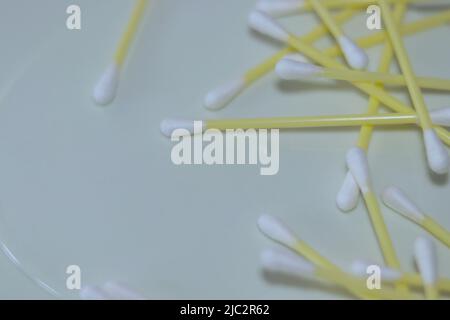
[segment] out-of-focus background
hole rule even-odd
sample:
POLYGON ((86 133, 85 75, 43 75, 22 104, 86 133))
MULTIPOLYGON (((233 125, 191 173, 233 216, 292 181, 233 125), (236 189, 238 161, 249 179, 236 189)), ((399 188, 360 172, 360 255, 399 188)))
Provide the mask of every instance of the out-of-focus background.
MULTIPOLYGON (((326 290, 313 284, 265 275, 260 271, 259 254, 262 249, 274 245, 257 231, 256 220, 261 213, 270 213, 280 217, 307 242, 337 264, 344 266, 356 258, 369 258, 381 264, 382 259, 363 203, 353 213, 343 214, 335 206, 334 199, 345 173, 345 153, 357 138, 357 130, 310 130, 282 132, 280 142, 280 172, 272 177, 263 177, 256 166, 174 166, 170 160, 171 142, 159 133, 159 121, 168 116, 200 118, 313 115, 364 112, 368 98, 345 84, 283 83, 272 74, 260 81, 222 111, 213 114, 202 107, 202 98, 207 91, 237 76, 280 48, 278 44, 248 31, 246 20, 255 0, 226 0, 152 1, 123 75, 118 95, 113 105, 103 108, 95 106, 91 98, 92 87, 109 62, 134 2, 115 0, 78 1, 42 0, 1 0, 0 21, 2 56, 0 65, 0 238, 16 256, 28 273, 40 279, 67 298, 77 297, 65 288, 67 265, 81 266, 83 284, 100 284, 108 280, 122 280, 149 298, 221 298, 248 299, 349 298, 338 290, 326 290), (73 32, 66 29, 66 8, 71 4, 80 5, 82 12, 82 30, 73 32)), ((390 183, 403 187, 426 211, 450 229, 448 178, 438 179, 428 173, 419 131, 414 128, 376 130, 370 153, 370 159, 377 193, 390 183)), ((407 37, 406 44, 417 74, 450 78, 448 34, 449 26, 407 37)), ((15 267, 5 255, 0 254, 0 298, 52 298, 15 267)), ((413 240, 423 231, 383 206, 383 212, 405 270, 413 270, 413 240)), ((311 13, 280 20, 293 32, 304 35, 319 22, 311 13)), ((362 12, 344 27, 354 37, 374 32, 366 29, 366 15, 362 12)), ((450 277, 450 255, 447 248, 438 243, 439 265, 442 276, 450 277)), ((426 93, 429 109, 449 106, 449 94, 426 93)), ((381 47, 369 49, 372 71, 376 67, 381 47)), ((406 20, 412 20, 434 13, 411 11, 406 20)), ((322 49, 333 42, 327 38, 317 44, 322 49)), ((403 90, 394 90, 395 95, 406 99, 403 90)))

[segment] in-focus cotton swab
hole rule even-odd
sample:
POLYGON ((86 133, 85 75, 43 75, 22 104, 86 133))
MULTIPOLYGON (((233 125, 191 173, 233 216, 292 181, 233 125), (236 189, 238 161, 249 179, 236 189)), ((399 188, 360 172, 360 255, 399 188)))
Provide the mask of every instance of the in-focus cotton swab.
MULTIPOLYGON (((321 116, 295 117, 250 118, 234 119, 189 120, 176 118, 169 118, 162 121, 160 127, 161 132, 167 137, 171 137, 173 132, 177 129, 183 129, 189 134, 194 134, 195 124, 199 124, 198 133, 203 132, 209 129, 225 130, 230 129, 295 129, 308 128, 331 127, 349 127, 366 125, 387 126, 404 125, 417 124, 417 116, 413 113, 404 114, 390 113, 378 114, 380 115, 364 114, 354 114, 321 116)), ((432 111, 431 114, 434 123, 444 125, 450 126, 450 121, 439 111, 435 116, 432 111)), ((450 107, 447 111, 450 112, 450 107)))
POLYGON ((98 81, 94 88, 93 97, 96 103, 100 105, 106 105, 112 102, 115 98, 120 78, 120 73, 132 42, 137 32, 138 27, 146 7, 148 0, 137 0, 136 4, 125 32, 119 44, 115 54, 113 62, 109 65, 98 81))
MULTIPOLYGON (((282 58, 290 54, 295 54, 291 48, 288 47, 281 50, 253 68, 250 69, 241 76, 209 92, 204 99, 204 107, 210 110, 218 110, 225 107, 227 105, 247 87, 266 74, 274 69, 277 62, 282 58)), ((309 33, 301 38, 310 44, 326 35, 328 32, 326 28, 322 26, 318 26, 309 33)), ((335 19, 337 23, 342 23, 355 14, 349 10, 344 10, 344 11, 336 15, 335 19)))
POLYGON ((384 257, 388 266, 396 269, 400 269, 400 263, 394 249, 393 244, 383 218, 380 211, 378 201, 372 187, 372 183, 370 175, 369 165, 367 160, 366 153, 361 149, 357 147, 353 147, 347 154, 347 165, 362 193, 376 234, 384 257))
MULTIPOLYGON (((351 82, 367 82, 397 86, 406 86, 406 80, 403 75, 389 74, 390 73, 373 72, 350 70, 340 70, 321 67, 307 62, 296 61, 288 57, 286 57, 279 61, 276 67, 277 73, 282 79, 289 80, 306 80, 310 78, 327 78, 335 80, 341 80, 351 82)), ((417 77, 418 84, 423 89, 450 91, 450 80, 430 77, 417 77)))
POLYGON ((346 60, 349 65, 354 69, 362 69, 366 68, 369 61, 367 54, 349 37, 347 36, 334 20, 330 14, 325 6, 318 0, 309 0, 309 2, 312 6, 317 14, 322 20, 324 24, 329 30, 339 45, 344 54, 346 60))
MULTIPOLYGON (((346 69, 343 65, 312 46, 284 30, 275 20, 261 12, 253 11, 249 17, 249 24, 254 30, 271 37, 277 40, 288 44, 304 55, 308 58, 328 68, 335 68, 346 69)), ((392 109, 393 111, 401 113, 407 113, 411 112, 411 108, 403 103, 402 101, 388 93, 384 90, 375 85, 367 83, 352 83, 355 87, 368 94, 377 98, 382 103, 392 109)), ((446 143, 450 145, 450 133, 442 127, 435 127, 435 130, 441 139, 446 143)))
POLYGON ((423 212, 402 190, 397 187, 392 186, 385 189, 382 194, 382 198, 384 203, 393 210, 408 219, 416 223, 435 237, 448 247, 450 248, 450 232, 448 231, 428 215, 423 212))
POLYGON ((414 247, 415 261, 422 277, 424 285, 426 298, 432 300, 439 299, 439 292, 437 288, 438 275, 436 250, 434 244, 430 239, 424 237, 420 237, 415 240, 414 247))
MULTIPOLYGON (((338 192, 336 198, 336 204, 339 209, 344 212, 347 212, 355 208, 359 199, 359 189, 355 180, 354 179, 352 174, 348 170, 344 182, 338 192)), ((378 68, 378 71, 384 73, 389 71, 394 55, 392 46, 387 39, 386 39, 378 68)), ((366 152, 368 151, 374 127, 369 125, 363 125, 361 128, 357 144, 357 146, 366 152)), ((380 102, 376 97, 370 95, 367 112, 370 114, 376 114, 379 112, 380 102)), ((402 21, 407 9, 404 4, 399 3, 395 6, 394 13, 395 18, 399 23, 402 21)))
POLYGON ((427 157, 430 168, 437 174, 443 174, 447 173, 450 165, 450 160, 448 152, 441 141, 438 137, 433 127, 432 122, 421 91, 416 79, 412 66, 401 36, 397 28, 394 17, 392 16, 391 9, 385 0, 378 0, 382 12, 382 16, 386 26, 386 29, 399 62, 401 70, 404 74, 411 99, 415 108, 423 130, 424 140, 427 157))

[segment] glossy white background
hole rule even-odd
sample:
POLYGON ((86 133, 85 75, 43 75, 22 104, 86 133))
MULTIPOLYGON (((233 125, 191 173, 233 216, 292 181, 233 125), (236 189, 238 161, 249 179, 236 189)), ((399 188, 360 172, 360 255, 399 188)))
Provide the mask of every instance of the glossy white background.
MULTIPOLYGON (((257 232, 256 221, 261 212, 279 215, 306 241, 339 265, 349 264, 352 259, 362 257, 381 262, 381 256, 363 204, 351 214, 342 214, 335 207, 334 198, 345 174, 344 156, 357 137, 357 130, 311 130, 282 132, 280 142, 280 173, 272 177, 259 177, 259 168, 250 166, 173 166, 170 160, 171 143, 159 133, 159 121, 169 115, 191 118, 308 115, 364 112, 368 98, 344 83, 324 85, 279 82, 274 74, 265 78, 237 99, 225 110, 215 113, 204 110, 201 104, 203 96, 208 90, 233 78, 277 50, 280 46, 249 31, 245 20, 255 1, 229 0, 153 1, 125 69, 116 101, 107 108, 96 107, 90 97, 93 85, 108 63, 132 7, 132 1, 54 1, 1 0, 0 35, 2 42, 2 59, 0 63, 0 198, 1 236, 29 270, 69 298, 75 295, 64 290, 67 264, 81 265, 84 284, 99 284, 107 280, 123 280, 149 298, 347 298, 338 291, 320 289, 313 285, 264 276, 259 267, 259 251, 273 244, 257 232), (82 31, 65 30, 66 7, 74 2, 82 7, 82 31)), ((415 127, 398 130, 377 131, 369 154, 377 193, 390 183, 402 187, 427 211, 445 226, 450 228, 448 179, 433 179, 427 169, 419 132, 415 127)), ((418 75, 450 78, 448 26, 407 38, 406 44, 418 75)), ((51 297, 31 282, 0 255, 0 298, 47 298, 51 297)), ((383 207, 383 212, 405 270, 413 270, 412 250, 414 237, 425 232, 383 207)), ((318 22, 312 14, 283 19, 283 24, 299 34, 307 32, 318 22)), ((443 276, 450 277, 450 254, 447 248, 438 244, 439 264, 443 276)), ((369 34, 362 14, 345 26, 353 36, 369 34)), ((429 109, 450 105, 449 94, 426 93, 429 109)), ((369 50, 372 70, 376 67, 380 49, 369 50)), ((416 11, 408 14, 408 21, 432 13, 416 11)), ((332 42, 321 41, 320 48, 332 42)))

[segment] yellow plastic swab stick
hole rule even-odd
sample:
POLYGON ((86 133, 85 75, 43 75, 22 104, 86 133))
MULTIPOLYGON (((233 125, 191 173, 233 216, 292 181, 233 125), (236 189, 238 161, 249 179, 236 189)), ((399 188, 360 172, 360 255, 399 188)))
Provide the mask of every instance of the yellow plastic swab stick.
POLYGON ((383 202, 389 207, 406 218, 414 222, 427 231, 437 239, 450 248, 450 232, 437 223, 436 221, 422 211, 402 190, 397 187, 392 186, 384 189, 382 196, 383 202))
POLYGON ((142 19, 148 0, 137 0, 137 1, 128 24, 115 53, 113 62, 106 70, 99 80, 94 89, 93 97, 96 103, 100 105, 105 105, 111 103, 115 97, 120 77, 120 73, 132 42, 137 32, 139 24, 142 19))
MULTIPOLYGON (((276 64, 280 59, 289 54, 294 52, 295 50, 289 47, 281 50, 258 65, 248 71, 242 76, 234 80, 211 91, 205 96, 204 103, 205 108, 212 110, 217 110, 223 108, 235 98, 239 93, 269 72, 273 70, 276 64)), ((328 34, 327 29, 323 26, 318 26, 306 35, 301 38, 308 43, 312 43, 315 41, 328 34)), ((345 10, 335 16, 336 23, 341 23, 351 18, 356 13, 351 10, 345 10)))
POLYGON ((424 237, 420 237, 415 240, 414 246, 414 252, 416 264, 420 273, 424 286, 425 295, 428 300, 435 300, 439 299, 438 281, 437 258, 436 249, 433 242, 429 239, 424 237))
MULTIPOLYGON (((260 12, 253 12, 250 16, 250 24, 254 29, 258 31, 288 44, 312 60, 328 68, 334 68, 347 69, 342 64, 321 52, 311 45, 306 43, 300 39, 289 33, 285 30, 274 20, 270 17, 260 12)), ((391 109, 396 112, 403 113, 407 113, 411 112, 411 108, 398 99, 388 93, 384 90, 372 84, 362 83, 351 83, 356 87, 369 95, 376 97, 378 100, 391 109)), ((440 127, 435 127, 435 129, 441 139, 446 143, 450 145, 450 133, 446 130, 440 127)))
MULTIPOLYGON (((295 14, 303 12, 307 12, 313 10, 313 6, 308 1, 302 0, 260 0, 257 4, 256 9, 265 13, 278 17, 295 14)), ((331 0, 325 1, 321 0, 323 6, 328 9, 345 8, 352 8, 357 9, 366 8, 370 5, 375 4, 377 0, 331 0)), ((408 3, 425 5, 430 0, 388 0, 392 3, 408 3)))
POLYGON ((378 0, 386 27, 388 33, 402 71, 403 71, 406 80, 409 93, 419 119, 423 130, 424 140, 429 166, 436 174, 443 174, 447 173, 450 165, 450 159, 447 151, 434 130, 431 119, 420 88, 418 84, 408 55, 399 32, 398 32, 396 24, 389 7, 385 0, 378 0))
MULTIPOLYGON (((340 268, 324 257, 322 256, 305 242, 297 238, 297 237, 281 220, 269 215, 262 215, 258 220, 258 226, 261 232, 268 237, 273 240, 291 249, 295 252, 304 257, 318 267, 336 272, 341 272, 340 268)), ((377 292, 368 292, 367 288, 362 293, 360 288, 355 288, 353 284, 354 283, 346 282, 342 284, 357 296, 365 298, 371 298, 377 292)))
POLYGON ((339 45, 345 57, 347 62, 352 68, 357 69, 363 69, 367 67, 368 61, 368 57, 364 51, 353 42, 342 30, 334 20, 326 8, 320 1, 316 0, 309 0, 309 2, 312 6, 317 14, 322 20, 324 24, 329 30, 339 45))
MULTIPOLYGON (((341 70, 329 68, 325 68, 307 63, 296 61, 297 63, 281 78, 289 80, 297 79, 300 80, 304 80, 312 77, 316 78, 321 77, 336 80, 341 80, 351 82, 366 82, 394 86, 406 86, 406 80, 404 76, 400 74, 392 74, 380 71, 374 72, 351 70, 341 70)), ((450 91, 450 80, 430 77, 417 77, 418 85, 423 89, 450 91)), ((284 62, 287 64, 291 61, 287 57, 284 62)))
MULTIPOLYGON (((388 126, 417 124, 418 120, 416 114, 411 112, 407 114, 392 113, 374 114, 356 114, 334 115, 315 116, 299 117, 280 117, 258 118, 224 119, 199 120, 195 121, 176 118, 166 119, 161 122, 161 132, 170 138, 175 129, 184 129, 187 134, 204 131, 210 129, 224 130, 231 129, 292 129, 309 128, 332 127, 374 126, 388 126)), ((450 126, 450 107, 445 110, 438 110, 431 113, 434 122, 450 126)))
MULTIPOLYGON (((390 268, 389 267, 379 266, 381 273, 381 281, 386 284, 401 283, 406 284, 415 288, 424 289, 423 281, 420 274, 416 273, 402 273, 401 271, 390 268)), ((374 265, 374 263, 362 260, 357 260, 352 263, 350 273, 356 276, 361 277, 367 277, 367 269, 369 266, 374 265)), ((450 294, 450 279, 440 278, 436 283, 438 290, 446 294, 450 294)))
MULTIPOLYGON (((414 34, 438 27, 449 22, 450 18, 450 10, 446 10, 442 12, 404 25, 399 27, 401 34, 405 36, 414 34)), ((362 48, 366 49, 382 43, 389 37, 385 31, 379 31, 367 36, 362 37, 356 40, 356 43, 362 48)), ((340 50, 339 46, 335 45, 330 47, 323 52, 330 57, 336 57, 342 55, 342 51, 340 50)))

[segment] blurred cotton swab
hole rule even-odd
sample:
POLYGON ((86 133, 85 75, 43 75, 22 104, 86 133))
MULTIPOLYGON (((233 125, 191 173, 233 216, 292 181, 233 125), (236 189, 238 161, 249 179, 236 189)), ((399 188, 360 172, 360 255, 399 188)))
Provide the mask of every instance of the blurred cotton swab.
POLYGON ((335 22, 333 18, 330 14, 325 6, 318 0, 309 0, 309 2, 312 6, 317 14, 322 20, 324 24, 329 30, 339 45, 343 52, 347 62, 352 68, 357 69, 363 69, 367 67, 368 61, 368 57, 366 53, 349 37, 345 34, 339 26, 335 22))
MULTIPOLYGON (((255 11, 250 14, 249 19, 249 24, 254 30, 280 41, 288 44, 304 55, 308 58, 328 68, 336 68, 345 69, 345 67, 337 61, 331 58, 319 50, 308 44, 288 32, 272 18, 260 12, 255 11)), ((376 97, 379 101, 393 110, 393 111, 401 113, 407 113, 411 112, 411 108, 398 99, 377 86, 369 83, 351 83, 357 88, 371 96, 376 97)), ((435 129, 441 139, 450 146, 450 133, 446 130, 440 127, 435 127, 435 129)))
POLYGON ((383 191, 382 198, 384 203, 389 207, 406 218, 414 222, 420 226, 443 243, 450 248, 450 232, 446 230, 438 223, 428 215, 423 212, 402 190, 396 187, 388 187, 383 191))
MULTIPOLYGON (((340 70, 321 67, 307 62, 295 61, 289 58, 283 58, 277 65, 276 69, 278 74, 282 79, 289 80, 306 80, 310 78, 327 78, 335 80, 341 80, 351 82, 366 82, 377 83, 386 85, 401 86, 406 86, 406 81, 403 75, 399 75, 386 73, 349 70, 340 70)), ((417 77, 418 84, 422 89, 426 89, 450 91, 450 80, 428 77, 417 77)))
POLYGON ((355 294, 357 296, 365 295, 369 298, 396 299, 404 299, 405 297, 389 290, 382 289, 375 292, 368 290, 364 281, 355 278, 345 273, 331 270, 324 268, 318 267, 299 256, 289 251, 280 249, 270 249, 262 252, 261 257, 261 262, 264 270, 277 273, 280 273, 305 279, 316 279, 325 280, 339 285, 345 288, 351 293, 355 294))
POLYGON ((84 300, 108 300, 111 298, 107 293, 106 291, 101 288, 97 286, 83 286, 79 293, 81 299, 84 300))
POLYGON ((427 238, 420 237, 416 239, 414 245, 415 261, 422 277, 425 289, 425 294, 427 299, 432 300, 439 299, 439 292, 437 288, 438 275, 436 250, 432 241, 427 238))
MULTIPOLYGON (((195 123, 198 123, 199 127, 198 133, 203 132, 209 129, 225 130, 230 129, 295 129, 308 128, 331 127, 349 127, 366 125, 387 126, 417 124, 417 116, 413 113, 404 114, 392 113, 378 114, 380 115, 366 114, 355 114, 301 117, 283 117, 261 118, 223 119, 199 120, 196 121, 177 118, 169 118, 162 121, 160 127, 162 133, 166 136, 171 137, 172 133, 177 129, 183 129, 190 134, 194 134, 195 123)), ((445 117, 446 113, 439 111, 430 113, 434 123, 444 125, 450 126, 450 119, 445 117)), ((446 108, 447 113, 450 113, 450 108, 446 108)))
POLYGON ((109 281, 102 286, 102 288, 112 299, 117 300, 144 300, 145 298, 137 292, 126 285, 125 284, 113 281, 109 281))
POLYGON ((378 0, 380 6, 388 34, 402 70, 407 82, 408 89, 423 130, 423 135, 427 158, 430 167, 436 174, 444 174, 448 172, 450 161, 448 152, 434 130, 431 119, 422 94, 418 84, 408 55, 403 43, 403 39, 397 29, 396 24, 389 7, 385 0, 378 0))
POLYGON ((132 42, 137 32, 138 27, 146 7, 148 0, 137 0, 136 4, 125 32, 122 37, 115 54, 113 62, 108 67, 102 75, 96 85, 93 92, 93 97, 96 103, 100 105, 106 105, 112 102, 115 98, 120 78, 120 73, 132 42))
MULTIPOLYGON (((365 260, 360 259, 352 262, 350 268, 350 272, 356 276, 365 278, 369 275, 367 271, 369 267, 374 265, 380 268, 381 276, 381 281, 388 283, 398 282, 402 282, 415 287, 424 289, 423 281, 420 274, 414 273, 402 273, 401 271, 390 268, 389 267, 381 266, 375 263, 365 260)), ((450 294, 450 280, 442 278, 437 281, 437 286, 439 290, 450 294)))

